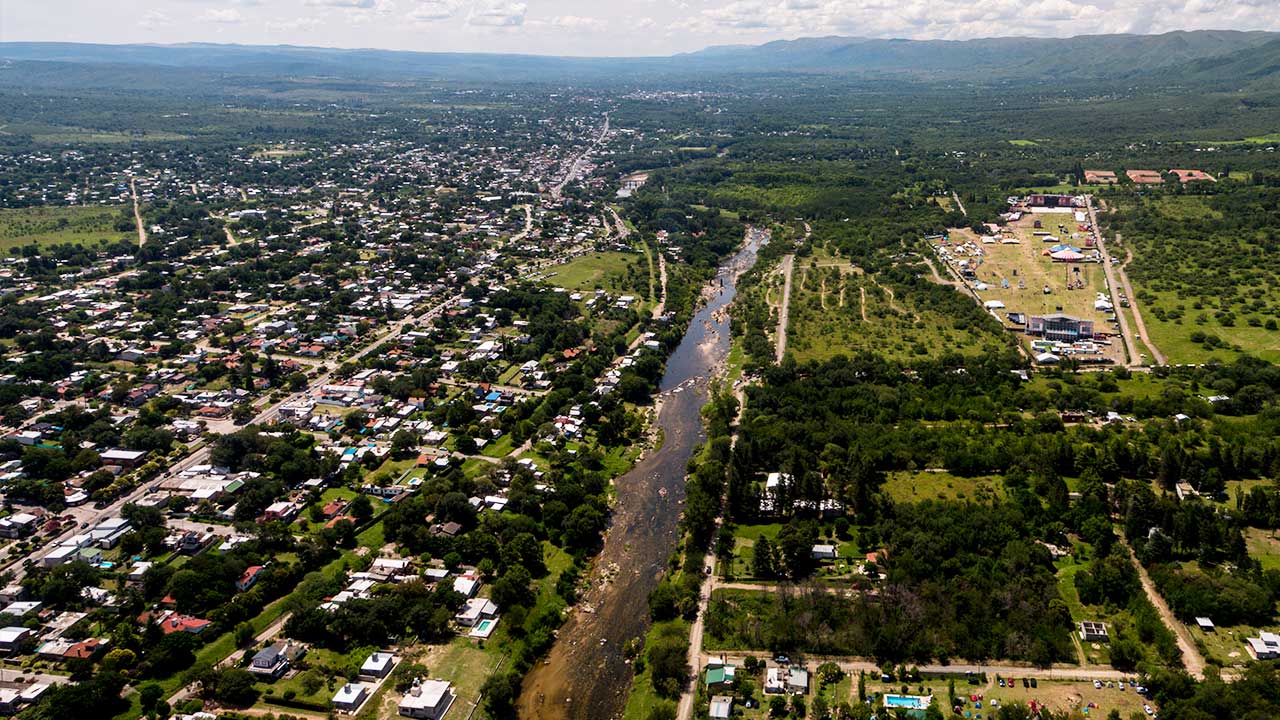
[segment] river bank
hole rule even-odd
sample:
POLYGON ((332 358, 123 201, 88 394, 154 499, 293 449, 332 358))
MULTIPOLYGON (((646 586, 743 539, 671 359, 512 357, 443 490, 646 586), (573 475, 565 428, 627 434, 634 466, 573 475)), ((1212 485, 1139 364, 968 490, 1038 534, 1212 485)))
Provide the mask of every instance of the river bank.
POLYGON ((700 412, 708 397, 708 380, 729 354, 728 315, 723 312, 736 294, 736 279, 753 264, 764 235, 750 230, 742 247, 724 263, 704 292, 705 301, 693 317, 680 344, 669 359, 660 385, 654 419, 663 441, 661 446, 616 480, 617 501, 601 551, 592 568, 590 586, 576 610, 561 629, 549 656, 526 677, 518 706, 520 718, 556 720, 599 720, 621 716, 633 673, 622 649, 629 640, 643 636, 649 626, 647 597, 659 580, 678 538, 679 520, 685 495, 684 476, 688 459, 705 437, 700 412))

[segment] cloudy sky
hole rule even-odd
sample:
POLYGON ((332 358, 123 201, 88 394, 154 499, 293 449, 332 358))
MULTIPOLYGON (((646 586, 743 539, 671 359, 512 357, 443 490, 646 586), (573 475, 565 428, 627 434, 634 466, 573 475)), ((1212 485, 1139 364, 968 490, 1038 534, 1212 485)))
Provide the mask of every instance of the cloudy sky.
POLYGON ((1155 33, 1181 29, 1280 29, 1280 0, 0 0, 0 41, 35 40, 122 43, 168 43, 192 41, 386 48, 425 51, 488 51, 575 55, 645 55, 689 51, 716 44, 758 43, 776 39, 825 35, 961 39, 1007 35, 1063 36, 1115 32, 1155 33))

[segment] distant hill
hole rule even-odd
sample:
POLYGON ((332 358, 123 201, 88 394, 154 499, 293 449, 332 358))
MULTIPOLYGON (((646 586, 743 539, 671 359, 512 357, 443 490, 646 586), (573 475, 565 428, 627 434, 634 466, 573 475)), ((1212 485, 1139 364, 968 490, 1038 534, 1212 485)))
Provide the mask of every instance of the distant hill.
POLYGON ((924 40, 925 41, 831 37, 778 41, 747 48, 714 48, 684 56, 692 61, 728 68, 733 66, 761 71, 860 72, 895 73, 940 73, 961 77, 980 75, 1013 78, 1040 76, 1121 77, 1245 52, 1280 39, 1280 34, 1262 32, 1198 31, 1148 35, 1102 35, 1065 38, 997 38, 962 41, 924 40))
POLYGON ((857 75, 906 75, 962 81, 1122 78, 1149 76, 1163 80, 1209 82, 1237 79, 1257 82, 1276 74, 1280 56, 1280 34, 1260 32, 1196 31, 1148 35, 1102 35, 1067 38, 998 38, 962 41, 881 39, 830 37, 778 41, 756 46, 720 46, 676 56, 637 58, 592 58, 453 53, 426 53, 369 49, 352 50, 291 46, 253 46, 206 44, 158 45, 111 45, 63 43, 0 43, 0 58, 13 61, 89 65, 160 67, 261 76, 300 75, 371 79, 422 78, 486 81, 596 82, 613 79, 705 78, 709 76, 793 73, 857 75))

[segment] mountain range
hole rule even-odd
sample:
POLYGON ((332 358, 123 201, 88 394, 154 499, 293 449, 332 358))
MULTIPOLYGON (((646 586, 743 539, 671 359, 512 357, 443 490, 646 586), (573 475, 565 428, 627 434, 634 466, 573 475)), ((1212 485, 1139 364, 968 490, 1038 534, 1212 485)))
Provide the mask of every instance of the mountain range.
POLYGON ((1006 37, 961 41, 822 37, 771 42, 756 46, 722 46, 674 56, 595 58, 320 48, 316 47, 201 44, 157 45, 117 45, 40 42, 0 43, 0 58, 11 63, 42 63, 167 68, 260 76, 318 76, 373 79, 513 80, 558 82, 650 78, 694 78, 789 73, 878 76, 905 75, 957 81, 1012 81, 1152 78, 1164 82, 1226 84, 1275 83, 1280 73, 1280 33, 1228 31, 1189 31, 1152 35, 1100 35, 1059 38, 1006 37))

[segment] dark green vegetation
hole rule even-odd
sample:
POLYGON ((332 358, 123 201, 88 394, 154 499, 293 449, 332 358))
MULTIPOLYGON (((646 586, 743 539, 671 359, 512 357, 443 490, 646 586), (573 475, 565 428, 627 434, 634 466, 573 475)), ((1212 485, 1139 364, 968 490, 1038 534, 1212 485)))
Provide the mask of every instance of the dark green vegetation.
MULTIPOLYGON (((752 574, 802 582, 794 595, 751 597, 727 593, 714 603, 707 627, 718 646, 868 655, 896 660, 938 657, 1015 657, 1042 663, 1071 659, 1069 609, 1056 595, 1053 560, 1038 540, 1061 546, 1079 536, 1099 549, 1096 561, 1075 580, 1083 603, 1127 605, 1135 601, 1136 582, 1124 559, 1113 559, 1112 516, 1121 518, 1141 558, 1151 564, 1192 557, 1208 568, 1229 564, 1237 569, 1228 579, 1183 586, 1188 595, 1226 589, 1251 600, 1238 606, 1251 622, 1265 623, 1273 619, 1280 575, 1264 572, 1244 553, 1243 517, 1218 504, 1178 500, 1151 490, 1188 482, 1209 497, 1223 493, 1227 479, 1273 477, 1280 459, 1273 407, 1245 420, 1213 415, 1205 402, 1182 389, 1229 377, 1268 396, 1278 390, 1275 368, 1251 363, 1205 371, 1182 371, 1163 380, 1164 394, 1155 402, 1123 397, 1120 377, 1079 379, 1067 374, 1041 388, 1021 383, 1009 370, 1016 360, 917 362, 910 376, 899 366, 866 355, 855 359, 765 370, 762 385, 749 389, 743 432, 725 467, 730 520, 744 524, 789 517, 770 560, 767 542, 757 542, 752 574), (854 581, 860 597, 852 603, 802 583, 815 570, 808 549, 832 529, 814 510, 833 501, 846 509, 864 552, 885 548, 880 582, 854 581), (938 467, 958 476, 1001 476, 1009 501, 895 504, 885 491, 886 472, 938 467), (1057 410, 1097 411, 1122 407, 1137 417, 1135 424, 1064 426, 1057 410), (771 470, 795 479, 765 492, 760 474, 771 470), (1180 423, 1163 419, 1180 411, 1206 418, 1180 423), (1071 503, 1069 487, 1082 495, 1071 503)), ((1142 608, 1137 611, 1141 642, 1170 642, 1142 608)), ((1123 650, 1112 649, 1114 665, 1129 665, 1123 650)), ((1178 652, 1166 644, 1162 656, 1176 662, 1178 652)))
MULTIPOLYGON (((925 502, 881 512, 879 522, 861 531, 879 536, 888 552, 884 578, 875 597, 862 593, 852 600, 824 591, 822 587, 800 588, 794 593, 742 595, 723 590, 713 601, 707 617, 708 632, 720 647, 814 652, 819 654, 869 656, 892 661, 958 657, 970 659, 1013 658, 1043 664, 1072 658, 1071 617, 1065 605, 1054 597, 1054 566, 1047 549, 1034 543, 1034 533, 1021 509, 1011 505, 983 507, 925 502)), ((780 549, 788 572, 803 574, 811 541, 792 544, 782 538, 780 549)))

